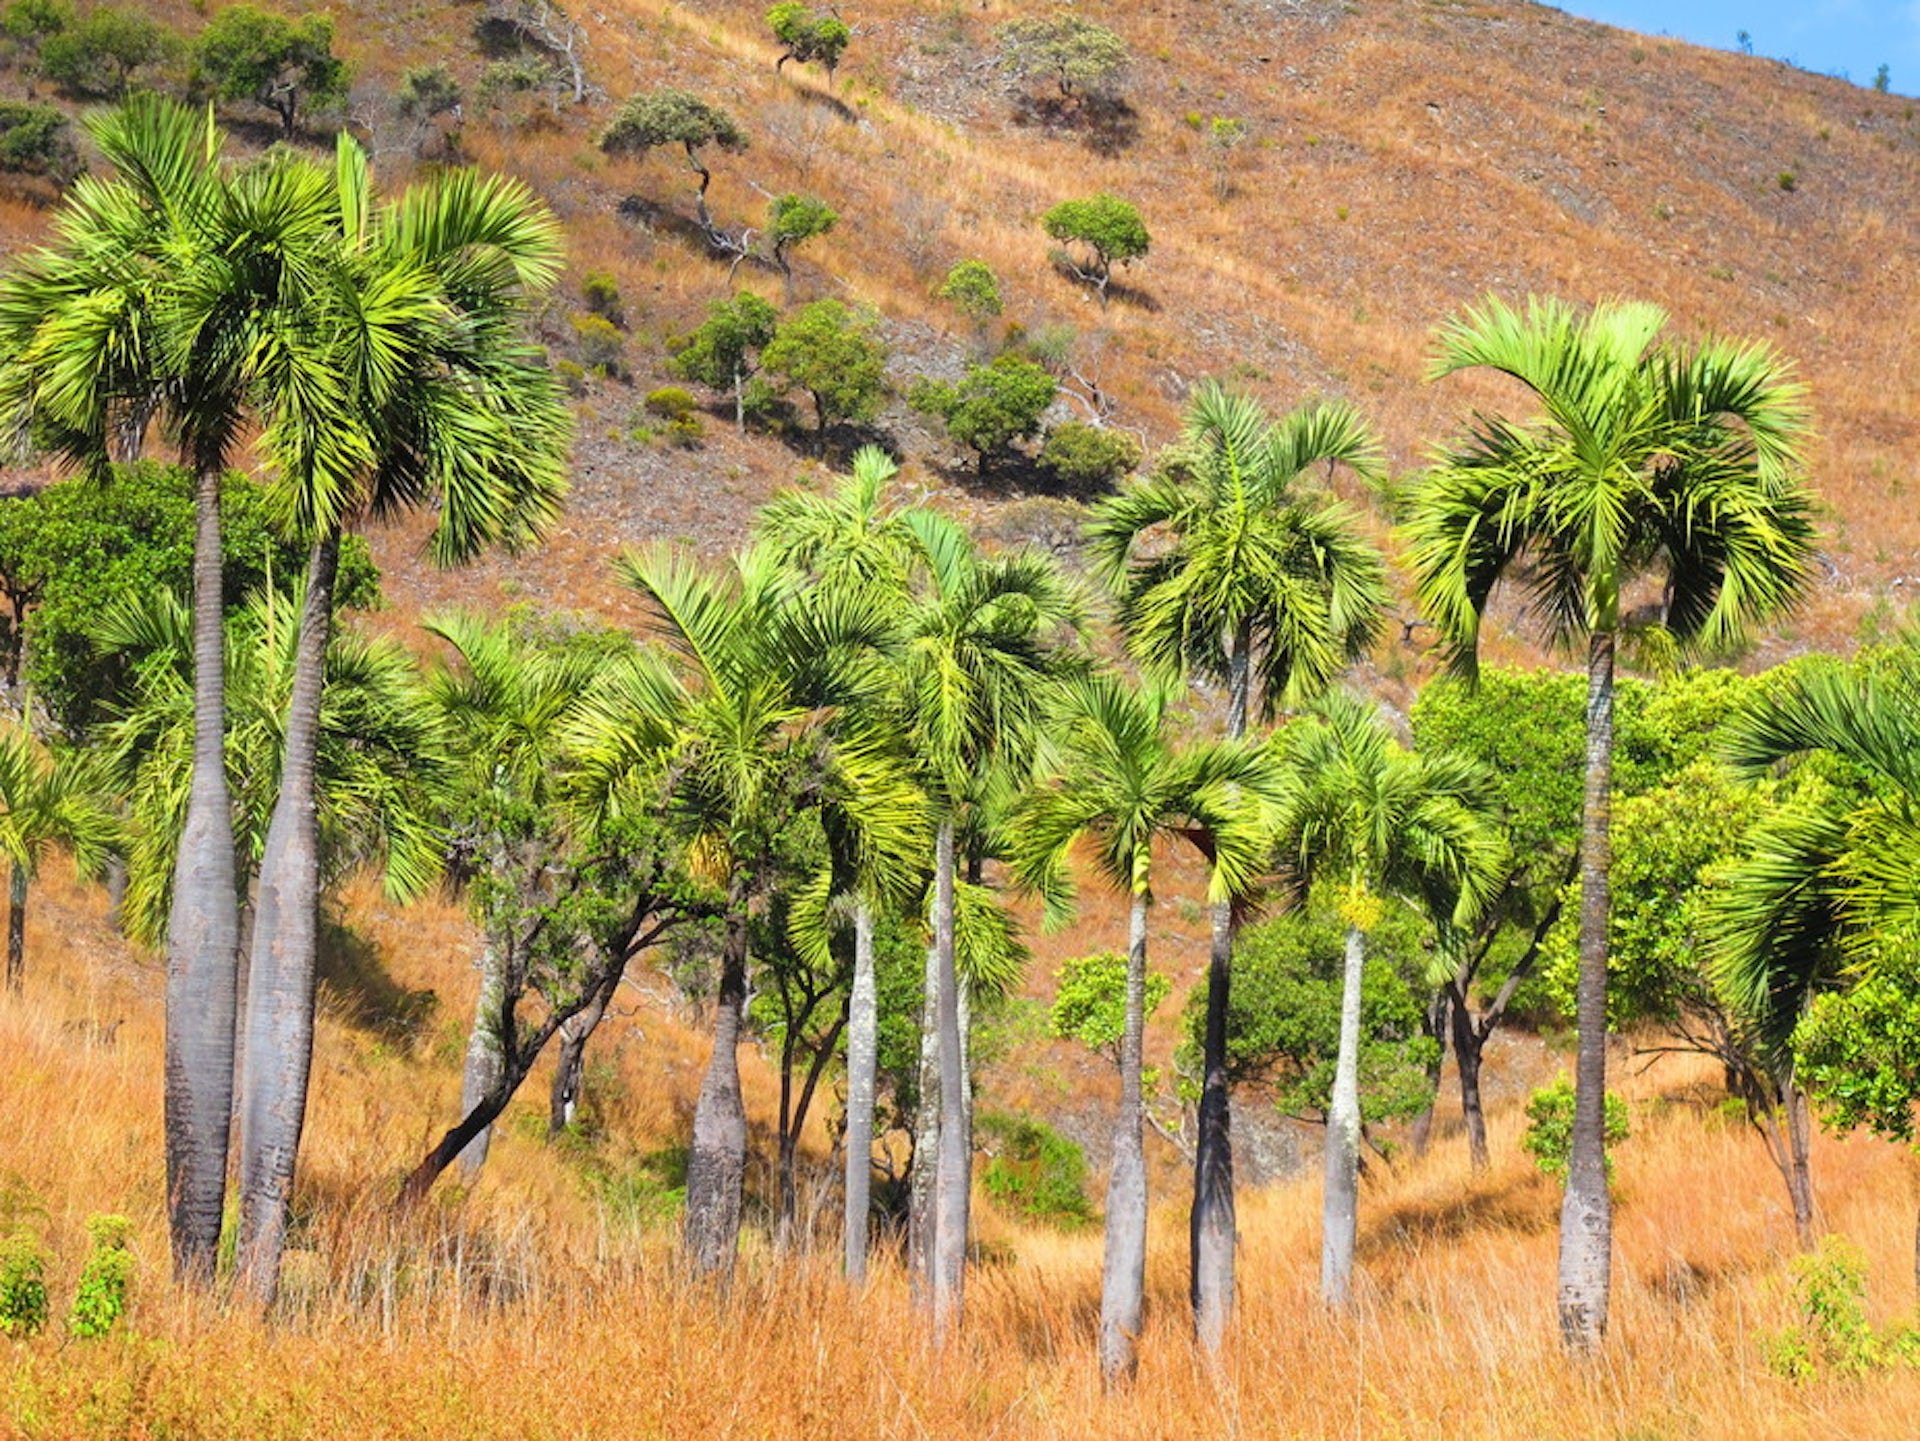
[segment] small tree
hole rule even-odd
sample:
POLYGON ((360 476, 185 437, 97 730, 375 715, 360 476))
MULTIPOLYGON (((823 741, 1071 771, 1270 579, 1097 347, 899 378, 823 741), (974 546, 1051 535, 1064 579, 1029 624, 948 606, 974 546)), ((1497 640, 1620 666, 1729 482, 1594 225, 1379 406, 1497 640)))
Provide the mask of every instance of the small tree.
POLYGON ((783 49, 776 62, 776 73, 789 61, 820 64, 826 72, 830 89, 840 59, 851 39, 851 29, 833 14, 816 15, 798 0, 783 0, 767 11, 766 20, 783 49))
MULTIPOLYGON (((1126 1013, 1127 957, 1114 952, 1104 952, 1067 960, 1056 974, 1057 990, 1048 1018, 1048 1031, 1054 1038, 1077 1041, 1118 1066, 1126 1013)), ((1171 992, 1172 982, 1164 973, 1149 970, 1144 978, 1143 1017, 1150 1018, 1171 992)))
POLYGON ((17 101, 0 101, 0 171, 48 177, 63 185, 83 168, 66 116, 56 108, 17 101))
POLYGON ((1138 467, 1143 455, 1139 443, 1127 433, 1070 420, 1052 427, 1038 456, 1039 465, 1048 472, 1062 489, 1074 492, 1109 490, 1138 467))
POLYGON ((779 315, 771 304, 752 292, 741 291, 730 299, 710 302, 706 320, 693 331, 672 341, 669 367, 675 375, 733 397, 738 427, 744 432, 746 386, 759 369, 762 350, 775 338, 779 315))
POLYGON ((730 153, 741 153, 749 147, 746 133, 727 111, 683 90, 664 89, 631 97, 599 136, 599 146, 607 155, 643 155, 654 148, 677 144, 683 148, 689 168, 699 177, 696 206, 701 225, 712 239, 714 227, 705 201, 712 175, 701 157, 701 150, 712 145, 730 153))
POLYGON ((788 193, 776 197, 769 205, 768 232, 773 262, 782 274, 786 300, 789 305, 793 301, 792 251, 808 240, 832 231, 839 217, 831 207, 817 198, 788 193))
POLYGON ((998 276, 986 263, 977 259, 962 259, 950 269, 934 292, 935 297, 953 305, 974 328, 977 340, 984 342, 988 324, 1002 313, 1004 308, 998 276))
POLYGON ((396 98, 397 107, 403 116, 431 119, 441 114, 459 111, 463 98, 463 88, 445 64, 413 66, 404 73, 396 98))
POLYGON ((218 100, 254 102, 278 115, 285 138, 293 138, 301 111, 320 109, 345 101, 350 75, 348 63, 332 54, 333 22, 325 14, 310 14, 297 21, 241 3, 220 11, 200 34, 196 52, 198 70, 218 100))
POLYGON ((1078 258, 1068 250, 1056 250, 1051 257, 1056 265, 1076 279, 1092 287, 1106 305, 1113 266, 1125 266, 1149 253, 1150 237, 1137 207, 1111 193, 1103 192, 1090 198, 1061 202, 1041 218, 1046 235, 1059 242, 1082 247, 1086 253, 1078 258))
POLYGON ((138 11, 102 4, 76 23, 66 24, 39 44, 40 70, 50 81, 69 94, 85 98, 114 99, 126 94, 138 70, 167 62, 182 49, 179 38, 156 21, 138 11))
POLYGON ((1001 46, 1003 67, 1023 84, 1045 79, 1056 83, 1062 97, 1078 95, 1108 98, 1117 92, 1131 60, 1124 39, 1108 28, 1073 15, 1016 20, 1001 26, 996 34, 1001 46))
POLYGON ((65 32, 77 23, 77 15, 70 0, 14 0, 0 14, 0 33, 5 37, 8 60, 32 65, 48 40, 65 32))
POLYGON ((976 451, 980 473, 984 476, 991 460, 1009 450, 1016 441, 1038 434, 1045 411, 1053 402, 1058 388, 1052 375, 1034 362, 1007 352, 986 365, 970 366, 960 381, 952 383, 923 378, 912 387, 907 400, 914 409, 938 417, 945 423, 951 439, 976 451))
POLYGON ((779 390, 804 389, 815 405, 818 440, 823 446, 828 429, 835 423, 869 420, 877 411, 884 386, 887 349, 874 333, 878 318, 870 311, 853 311, 836 300, 820 300, 803 307, 784 323, 762 353, 763 368, 779 381, 779 390))

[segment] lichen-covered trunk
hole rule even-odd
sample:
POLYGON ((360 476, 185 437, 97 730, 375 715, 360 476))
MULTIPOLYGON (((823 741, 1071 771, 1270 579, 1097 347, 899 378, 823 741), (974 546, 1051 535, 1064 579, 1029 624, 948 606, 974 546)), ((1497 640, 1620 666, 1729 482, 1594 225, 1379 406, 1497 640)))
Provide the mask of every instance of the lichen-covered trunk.
POLYGON ((1817 1243, 1810 1161, 1811 1125, 1806 1094, 1790 1076, 1782 1086, 1789 1144, 1789 1165, 1787 1169, 1787 1181, 1794 1218, 1797 1244, 1802 1251, 1812 1251, 1817 1243))
POLYGON ((29 890, 29 878, 24 866, 16 863, 9 867, 6 984, 10 991, 19 992, 23 987, 25 960, 25 929, 29 890))
POLYGON ((682 1244, 683 1255, 697 1273, 724 1278, 730 1276, 738 1245, 746 1158, 747 1132, 737 1055, 746 991, 748 952, 747 892, 744 880, 734 880, 725 927, 713 1048, 695 1111, 688 1166, 685 1217, 682 1244))
POLYGON ((604 1018, 617 987, 620 973, 616 972, 596 990, 586 1006, 560 1026, 557 1033, 559 1044, 549 1099, 549 1136, 558 1136, 575 1121, 584 1084, 585 1050, 604 1018))
POLYGON ((1578 1033, 1575 1078, 1575 1107, 1560 1231, 1558 1312, 1563 1344, 1576 1355, 1591 1352, 1601 1344, 1607 1329, 1611 1262, 1611 1205, 1605 1162, 1604 1112, 1611 845, 1610 840, 1615 636, 1602 628, 1590 639, 1586 720, 1586 769, 1581 850, 1581 899, 1576 1014, 1578 1033))
MULTIPOLYGON (((1227 1053, 1227 1036, 1232 952, 1236 922, 1233 902, 1222 901, 1213 906, 1203 1049, 1202 1091, 1197 1109, 1194 1196, 1190 1219, 1190 1294, 1198 1340, 1207 1355, 1219 1352, 1234 1307, 1236 1226, 1227 1053)), ((1228 644, 1229 699, 1228 728, 1231 739, 1244 736, 1248 719, 1250 684, 1250 638, 1243 626, 1228 644)))
POLYGON ((971 1156, 964 1115, 964 1064, 961 1039, 959 989, 955 953, 955 826, 950 816, 940 823, 936 845, 934 920, 940 1101, 933 1230, 932 1305, 935 1341, 943 1345, 957 1334, 963 1314, 965 1266, 969 1229, 971 1156))
MULTIPOLYGON (((482 1099, 497 1087, 506 1067, 505 1044, 502 1025, 507 985, 508 951, 494 934, 487 935, 482 946, 479 987, 473 1021, 463 1063, 460 1107, 463 1116, 472 1112, 482 1099)), ((457 1159, 462 1179, 470 1185, 477 1179, 489 1154, 491 1125, 482 1128, 466 1145, 457 1159)))
POLYGON ((218 469, 196 475, 193 573, 194 739, 188 801, 175 867, 167 936, 165 1047, 165 1145, 170 1237, 175 1277, 203 1284, 213 1277, 225 1204, 229 1131, 234 1099, 235 1000, 239 954, 239 924, 231 802, 224 762, 224 641, 218 469))
POLYGON ((1137 1367, 1136 1344, 1142 1326, 1147 1228, 1147 1193, 1144 1154, 1144 1113, 1142 1086, 1148 897, 1137 891, 1132 899, 1120 1063, 1121 1096, 1113 1136, 1113 1156, 1106 1198, 1106 1218, 1099 1350, 1103 1378, 1109 1386, 1131 1378, 1137 1367))
POLYGON ((1456 1001, 1452 1008, 1452 1030, 1461 1097, 1463 1122, 1469 1146, 1471 1169, 1477 1172, 1486 1170, 1491 1165, 1480 1081, 1484 1040, 1465 1004, 1456 1001))
POLYGON ((278 794, 262 853, 248 969, 241 1117, 241 1214, 237 1264, 240 1286, 260 1307, 270 1306, 276 1296, 306 1104, 313 1046, 320 867, 316 779, 316 763, 339 536, 331 531, 313 545, 300 619, 278 794))
POLYGON ((926 950, 918 1068, 918 1099, 915 1113, 913 1159, 910 1180, 907 1253, 911 1297, 920 1307, 932 1307, 933 1246, 937 1223, 935 1202, 940 1125, 938 998, 938 948, 930 943, 926 950))
POLYGON ((863 1284, 866 1278, 872 1167, 872 1152, 877 1074, 877 989, 874 948, 874 920, 871 902, 863 896, 857 899, 854 911, 854 967, 848 1014, 848 1086, 846 1106, 843 1243, 845 1275, 851 1284, 863 1284))
POLYGON ((1361 1121, 1358 1090, 1358 1057, 1366 935, 1357 927, 1349 925, 1346 932, 1335 1076, 1328 1113, 1325 1138, 1321 1275, 1321 1297, 1327 1305, 1342 1309, 1350 1303, 1357 1231, 1358 1172, 1361 1121))

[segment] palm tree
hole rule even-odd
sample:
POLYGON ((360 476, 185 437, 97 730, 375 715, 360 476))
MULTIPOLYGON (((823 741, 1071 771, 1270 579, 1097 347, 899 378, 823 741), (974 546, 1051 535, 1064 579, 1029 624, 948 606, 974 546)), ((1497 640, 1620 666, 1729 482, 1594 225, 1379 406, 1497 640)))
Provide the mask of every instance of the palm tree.
POLYGON ((656 645, 608 674, 586 700, 578 731, 580 791, 593 815, 660 814, 676 834, 689 871, 724 895, 724 925, 713 1048, 696 1107, 688 1168, 683 1253, 698 1272, 725 1276, 737 1249, 746 1155, 746 1126, 737 1057, 746 993, 750 918, 765 899, 775 838, 803 810, 829 807, 841 816, 864 868, 891 873, 912 871, 923 831, 920 797, 884 738, 863 734, 858 723, 877 678, 869 657, 895 620, 866 597, 828 588, 805 588, 764 549, 745 552, 723 573, 704 573, 679 553, 658 549, 627 553, 616 565, 622 580, 642 596, 656 645))
POLYGON ((83 752, 53 753, 35 742, 22 725, 0 726, 0 854, 7 859, 13 879, 9 903, 6 966, 6 988, 18 992, 24 977, 26 902, 29 884, 48 854, 57 849, 68 850, 84 873, 97 869, 120 842, 120 825, 105 799, 98 758, 83 752))
MULTIPOLYGON (((1384 563, 1358 533, 1352 513, 1302 484, 1312 467, 1345 465, 1367 479, 1379 474, 1379 443, 1359 413, 1341 403, 1311 404, 1274 421, 1254 401, 1209 383, 1198 389, 1180 443, 1154 475, 1098 506, 1087 532, 1093 559, 1119 597, 1119 620, 1132 651, 1152 672, 1200 676, 1226 684, 1229 738, 1245 735, 1257 680, 1263 714, 1310 701, 1375 641, 1387 592, 1384 563)), ((1191 1291, 1198 1337, 1209 1353, 1219 1349, 1233 1305, 1235 1226, 1226 1032, 1236 914, 1232 901, 1219 901, 1213 915, 1191 1226, 1191 1291)))
MULTIPOLYGON (((1047 691, 1073 662, 1060 641, 1079 626, 1080 602, 1049 559, 1034 552, 982 557, 959 531, 910 517, 926 554, 927 583, 907 616, 898 669, 909 751, 916 759, 936 818, 927 985, 938 1079, 933 1196, 923 1251, 936 1338, 948 1339, 960 1325, 969 1223, 972 1149, 957 929, 962 901, 957 841, 961 826, 977 819, 1005 772, 1022 770, 1044 714, 1047 691)), ((917 1157, 926 1139, 923 1125, 916 1132, 917 1157)))
POLYGON ((224 706, 219 481, 266 399, 262 360, 277 353, 282 373, 302 374, 302 346, 288 344, 283 298, 295 290, 326 230, 326 215, 288 157, 276 156, 231 175, 220 160, 224 137, 207 116, 154 95, 138 95, 87 123, 114 175, 75 181, 56 220, 57 244, 25 256, 0 285, 0 420, 20 442, 30 434, 96 479, 105 479, 110 452, 137 455, 151 420, 160 419, 194 480, 195 749, 167 941, 166 1138, 170 1233, 176 1275, 201 1282, 212 1276, 224 1208, 232 1088, 239 928, 230 804, 221 761, 224 706))
POLYGON ((559 385, 521 329, 529 304, 557 275, 560 253, 558 223, 521 182, 462 171, 436 176, 377 208, 365 153, 343 135, 330 185, 338 238, 299 318, 301 336, 317 333, 332 385, 296 385, 293 373, 280 380, 263 444, 279 465, 281 486, 298 530, 312 539, 280 789, 261 862, 245 1014, 247 1067, 242 1078, 240 1274, 263 1305, 274 1297, 305 1107, 312 1048, 319 860, 314 763, 341 536, 358 518, 432 506, 437 517, 429 554, 442 565, 463 561, 490 544, 517 546, 537 536, 558 511, 572 422, 559 385))
POLYGON ((1588 684, 1586 776, 1583 819, 1575 1122, 1561 1226, 1559 1312, 1563 1341, 1575 1352, 1597 1347, 1606 1329, 1611 1259, 1611 1214, 1603 1152, 1613 693, 1616 645, 1624 627, 1650 620, 1683 648, 1726 648, 1755 624, 1789 606, 1804 585, 1814 542, 1810 495, 1796 475, 1806 412, 1781 360, 1765 345, 1714 341, 1687 350, 1658 342, 1667 317, 1655 306, 1610 301, 1582 316, 1556 301, 1533 299, 1521 313, 1494 299, 1441 327, 1433 375, 1486 367, 1521 381, 1541 410, 1526 423, 1485 416, 1416 484, 1409 498, 1406 535, 1421 601, 1462 674, 1473 675, 1483 614, 1499 581, 1516 580, 1557 644, 1586 643, 1588 684), (1632 605, 1636 584, 1651 597, 1644 611, 1632 605))
POLYGON ((1321 1293, 1327 1304, 1343 1308, 1350 1300, 1357 1225, 1357 1195, 1361 1118, 1358 1079, 1362 985, 1368 938, 1388 901, 1407 903, 1428 915, 1445 938, 1472 924, 1501 881, 1505 847, 1492 818, 1492 780, 1477 764, 1455 755, 1407 752, 1393 741, 1376 707, 1349 693, 1335 693, 1323 701, 1316 714, 1287 728, 1275 741, 1286 765, 1287 785, 1276 826, 1276 858, 1299 896, 1319 877, 1336 888, 1346 931, 1338 1049, 1326 1134, 1321 1293))
POLYGON ((1068 854, 1083 839, 1091 841, 1098 873, 1131 898, 1130 936, 1120 1057, 1121 1098, 1114 1125, 1113 1158, 1107 1193, 1100 1343, 1102 1373, 1110 1385, 1132 1375, 1143 1310, 1148 1205, 1143 1144, 1142 1054, 1154 843, 1169 836, 1190 839, 1208 859, 1210 900, 1227 899, 1248 892, 1264 861, 1268 835, 1262 798, 1271 792, 1271 771, 1262 750, 1237 740, 1176 749, 1166 735, 1164 690, 1135 691, 1108 674, 1070 682, 1064 689, 1041 749, 1042 781, 1014 806, 1007 831, 1017 873, 1047 895, 1056 920, 1065 920, 1068 854))

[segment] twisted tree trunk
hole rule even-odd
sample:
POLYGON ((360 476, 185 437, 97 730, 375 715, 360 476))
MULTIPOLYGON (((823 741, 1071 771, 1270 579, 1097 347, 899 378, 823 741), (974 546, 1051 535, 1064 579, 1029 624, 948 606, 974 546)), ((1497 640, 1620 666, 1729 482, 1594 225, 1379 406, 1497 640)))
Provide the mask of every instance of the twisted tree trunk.
POLYGON ((1477 1172, 1488 1169, 1490 1159, 1480 1081, 1482 1059, 1485 1040, 1465 1003, 1457 1000, 1451 1008, 1454 1048, 1459 1079, 1464 1127, 1468 1138, 1471 1169, 1477 1172))
POLYGON ((241 1218, 237 1263, 241 1287, 263 1308, 276 1297, 306 1102, 313 1047, 320 867, 315 769, 340 538, 334 530, 313 545, 296 644, 295 665, 279 791, 262 853, 248 979, 241 1137, 241 1218))
POLYGON ((1103 1378, 1109 1386, 1132 1378, 1137 1368, 1136 1343, 1142 1325, 1148 1205, 1144 1156, 1142 1077, 1147 951, 1148 896, 1136 891, 1132 900, 1120 1066, 1121 1096, 1114 1129, 1113 1157, 1106 1199, 1106 1220, 1101 1307, 1100 1358, 1103 1378))
POLYGON ((1590 1353, 1601 1344, 1607 1328, 1611 1261, 1611 1205, 1604 1154, 1607 963, 1610 908, 1610 839, 1615 635, 1609 629, 1596 629, 1590 640, 1586 724, 1586 772, 1581 853, 1582 880, 1579 967, 1576 996, 1578 1034, 1575 1110, 1560 1235, 1558 1310, 1563 1343, 1574 1354, 1590 1353))
POLYGON ((745 878, 736 878, 730 890, 712 1052, 695 1111, 687 1177, 682 1253, 697 1273, 726 1279, 730 1275, 738 1244, 745 1169, 747 1132, 737 1055, 746 994, 748 952, 748 898, 745 878))
POLYGON ((857 898, 854 911, 854 969, 848 1011, 848 1088, 846 1108, 843 1244, 845 1273, 848 1281, 858 1286, 866 1280, 877 1067, 877 990, 874 949, 874 917, 869 899, 857 898))
POLYGON ((602 1022, 624 972, 623 968, 610 973, 600 985, 594 988, 585 1006, 561 1025, 557 1033, 560 1042, 549 1100, 549 1136, 557 1136, 574 1122, 584 1082, 584 1057, 586 1048, 602 1022))
POLYGON ((1360 1124, 1357 1072, 1366 935, 1356 926, 1347 926, 1335 1077, 1327 1119, 1324 1164, 1321 1294, 1327 1305, 1342 1309, 1350 1303, 1357 1231, 1357 1200, 1360 1124))
POLYGON ((239 923, 231 804, 224 763, 224 640, 218 467, 201 469, 195 476, 195 532, 193 565, 194 743, 188 802, 175 867, 167 939, 165 1050, 165 1141, 170 1240, 176 1279, 205 1284, 213 1277, 225 1204, 229 1130, 234 1098, 235 1000, 239 955, 239 923))

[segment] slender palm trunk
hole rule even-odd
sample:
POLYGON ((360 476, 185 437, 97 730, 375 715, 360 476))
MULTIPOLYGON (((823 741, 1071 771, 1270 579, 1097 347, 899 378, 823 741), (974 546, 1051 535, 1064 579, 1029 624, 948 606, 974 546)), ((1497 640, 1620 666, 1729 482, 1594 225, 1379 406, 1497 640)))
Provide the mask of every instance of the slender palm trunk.
POLYGON ((29 879, 25 866, 15 863, 10 867, 7 935, 6 984, 9 991, 18 992, 22 989, 24 974, 26 916, 29 892, 29 879))
POLYGON ((1426 1035, 1435 1042, 1437 1048, 1427 1068, 1427 1081, 1430 1099, 1426 1107, 1414 1120, 1410 1138, 1410 1147, 1415 1157, 1422 1157, 1428 1152, 1444 1067, 1451 1013, 1450 992, 1445 988, 1439 988, 1431 997, 1423 1021, 1423 1029, 1426 1035))
POLYGON ((1350 1303, 1357 1231, 1358 1169, 1361 1118, 1358 1093, 1358 1057, 1366 935, 1350 924, 1346 932, 1336 1067, 1325 1136, 1321 1277, 1321 1297, 1327 1305, 1342 1309, 1350 1303))
POLYGON ((874 915, 869 899, 857 897, 854 912, 854 970, 849 1004, 847 1117, 844 1140, 845 1168, 843 1237, 845 1274, 849 1282, 859 1286, 866 1280, 877 1064, 877 991, 874 950, 874 915))
POLYGON ((1121 1094, 1113 1138, 1113 1157, 1106 1199, 1106 1221, 1101 1312, 1100 1357, 1103 1379, 1110 1385, 1132 1378, 1137 1368, 1136 1343, 1142 1325, 1147 1231, 1147 1194, 1143 1142, 1144 1115, 1142 1077, 1148 897, 1136 891, 1132 903, 1120 1065, 1121 1094))
POLYGON ((938 1223, 935 1202, 938 1167, 940 1116, 938 999, 939 987, 938 946, 929 943, 925 959, 918 1068, 918 1101, 915 1120, 913 1161, 910 1182, 907 1256, 911 1297, 918 1305, 931 1309, 933 1299, 934 1239, 938 1223))
POLYGON ((235 996, 239 956, 239 923, 231 804, 224 763, 224 646, 218 469, 196 474, 193 576, 194 746, 188 803, 175 869, 167 941, 165 1068, 165 1129, 170 1238, 176 1279, 204 1283, 213 1277, 225 1203, 229 1132, 234 1092, 235 996))
POLYGON ((1560 1234, 1558 1310, 1563 1343, 1573 1353, 1588 1353, 1599 1347, 1607 1328, 1611 1261, 1611 1205, 1604 1155, 1604 1103, 1607 1014, 1606 1010, 1611 848, 1610 841, 1615 636, 1601 628, 1590 639, 1586 733, 1586 771, 1581 852, 1582 889, 1576 1011, 1578 1030, 1575 1109, 1560 1234))
POLYGON ((937 1004, 940 1098, 940 1128, 934 1210, 932 1289, 935 1342, 945 1343, 957 1333, 963 1313, 964 1274, 969 1227, 971 1157, 962 1106, 964 1080, 955 953, 955 828, 951 816, 942 820, 937 835, 934 916, 934 943, 937 959, 937 1004))
POLYGON ((1460 1087, 1463 1121, 1469 1145, 1471 1169, 1477 1172, 1487 1170, 1490 1158, 1480 1080, 1484 1041, 1465 1002, 1456 998, 1451 1010, 1454 1047, 1460 1087))
POLYGON ((1802 1251, 1813 1251, 1817 1241, 1810 1163, 1811 1126, 1806 1094, 1790 1076, 1782 1086, 1789 1145, 1788 1187, 1794 1216, 1797 1244, 1802 1251))
POLYGON ((737 1053, 746 996, 748 949, 747 887, 744 878, 735 878, 726 920, 713 1049, 696 1107, 687 1176, 686 1208, 682 1247, 684 1257, 699 1274, 729 1277, 738 1245, 746 1158, 747 1131, 737 1053))
MULTIPOLYGON (((460 1109, 463 1116, 471 1112, 498 1084, 507 1064, 502 1026, 507 984, 507 950, 491 932, 483 939, 480 982, 472 1026, 463 1063, 460 1109)), ((461 1151, 458 1161, 462 1180, 470 1185, 477 1179, 489 1155, 491 1126, 482 1129, 461 1151)))
MULTIPOLYGON (((1232 901, 1214 904, 1203 1047, 1202 1090, 1197 1112, 1194 1197, 1190 1220, 1190 1291, 1198 1341, 1209 1355, 1219 1352, 1234 1305, 1236 1224, 1230 1121, 1230 1090, 1227 1063, 1227 1037, 1232 951, 1236 922, 1232 901)), ((1243 738, 1248 720, 1250 680, 1250 638, 1244 625, 1229 644, 1229 737, 1243 738)))
POLYGON ((306 1103, 313 1047, 320 864, 315 770, 340 537, 334 530, 313 545, 296 643, 295 664, 279 790, 262 854, 248 975, 241 1136, 241 1217, 238 1264, 241 1286, 264 1308, 276 1295, 306 1103))

